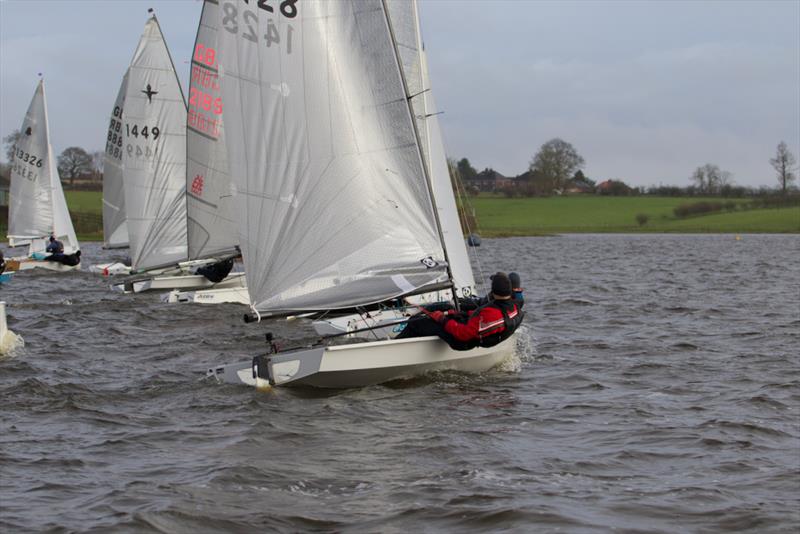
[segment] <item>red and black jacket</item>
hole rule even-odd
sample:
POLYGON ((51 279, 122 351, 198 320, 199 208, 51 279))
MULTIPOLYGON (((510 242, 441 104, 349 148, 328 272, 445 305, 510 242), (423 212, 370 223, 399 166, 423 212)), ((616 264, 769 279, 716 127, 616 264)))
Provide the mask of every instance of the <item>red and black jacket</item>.
POLYGON ((495 300, 484 305, 472 312, 465 323, 460 322, 452 318, 448 317, 443 326, 446 332, 459 341, 466 343, 474 343, 474 346, 490 347, 498 344, 511 336, 522 321, 524 314, 513 300, 495 300))

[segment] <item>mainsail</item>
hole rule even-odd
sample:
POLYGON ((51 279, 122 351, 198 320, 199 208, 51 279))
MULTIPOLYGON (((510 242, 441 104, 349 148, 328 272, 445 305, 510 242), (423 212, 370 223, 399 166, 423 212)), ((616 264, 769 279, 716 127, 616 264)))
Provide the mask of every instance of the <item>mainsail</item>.
POLYGON ((128 72, 124 76, 111 114, 107 136, 107 140, 104 158, 103 177, 103 216, 104 248, 118 248, 127 247, 129 242, 125 206, 122 159, 124 150, 123 145, 123 132, 122 115, 127 86, 128 72))
POLYGON ((64 253, 71 254, 80 249, 67 208, 54 155, 49 139, 49 128, 47 116, 44 82, 40 80, 22 125, 19 137, 13 148, 10 195, 8 239, 11 246, 25 245, 34 242, 42 244, 41 238, 45 238, 52 234, 64 243, 64 253))
POLYGON ((147 22, 129 69, 127 88, 123 109, 123 164, 125 172, 124 187, 132 266, 138 271, 187 259, 186 203, 186 104, 174 67, 155 15, 147 22))
POLYGON ((378 0, 258 2, 225 0, 220 2, 218 54, 225 107, 225 132, 230 172, 237 186, 236 209, 239 219, 239 233, 253 308, 262 312, 341 308, 386 300, 449 279, 421 153, 384 4, 378 0))
POLYGON ((219 80, 217 56, 218 0, 205 0, 192 56, 187 129, 187 173, 186 177, 188 220, 187 228, 189 257, 195 259, 217 255, 235 253, 238 242, 238 229, 233 217, 233 193, 228 169, 227 156, 222 127, 223 103, 219 80))

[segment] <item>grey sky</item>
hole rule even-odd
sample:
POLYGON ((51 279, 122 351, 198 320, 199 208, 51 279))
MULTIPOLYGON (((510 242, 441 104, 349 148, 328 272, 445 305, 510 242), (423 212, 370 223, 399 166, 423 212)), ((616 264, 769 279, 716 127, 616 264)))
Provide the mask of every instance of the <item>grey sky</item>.
MULTIPOLYGON (((433 86, 440 107, 446 146, 451 157, 468 157, 478 169, 490 166, 507 175, 522 173, 541 144, 556 136, 571 142, 586 159, 586 174, 594 179, 619 178, 633 185, 673 184, 687 185, 693 169, 710 161, 733 173, 736 183, 754 186, 777 184, 768 161, 781 139, 800 158, 800 0, 719 2, 422 0, 420 9, 433 86)), ((147 16, 146 9, 154 6, 184 86, 201 6, 200 0, 92 1, 0 0, 0 135, 19 127, 34 90, 38 71, 45 74, 53 146, 57 152, 73 144, 94 150, 103 147, 107 117, 147 16)))

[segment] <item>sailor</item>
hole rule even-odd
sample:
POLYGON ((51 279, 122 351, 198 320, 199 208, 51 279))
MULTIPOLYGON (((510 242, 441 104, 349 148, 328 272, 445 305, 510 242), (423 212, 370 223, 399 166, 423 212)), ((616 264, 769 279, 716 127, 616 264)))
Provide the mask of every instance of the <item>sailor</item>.
MULTIPOLYGON (((524 306, 524 296, 520 276, 515 272, 511 272, 508 276, 512 286, 512 293, 511 298, 513 299, 520 309, 524 306)), ((490 294, 484 297, 464 297, 459 300, 459 304, 462 311, 470 312, 486 304, 492 300, 490 291, 490 294)), ((493 279, 495 275, 493 275, 489 278, 493 279)))
POLYGON ((63 254, 64 250, 64 247, 62 242, 58 240, 52 235, 49 238, 49 243, 46 248, 46 253, 59 254, 63 254))
POLYGON ((456 314, 439 311, 429 312, 425 311, 426 317, 417 316, 411 319, 397 338, 405 338, 436 335, 445 341, 455 350, 468 350, 479 346, 491 347, 510 337, 522 321, 524 314, 512 298, 512 283, 505 273, 499 272, 492 276, 492 288, 489 301, 477 308, 466 317, 460 317, 456 314))
POLYGON ((3 253, 1 249, 0 252, 0 274, 2 274, 5 270, 6 266, 3 253))

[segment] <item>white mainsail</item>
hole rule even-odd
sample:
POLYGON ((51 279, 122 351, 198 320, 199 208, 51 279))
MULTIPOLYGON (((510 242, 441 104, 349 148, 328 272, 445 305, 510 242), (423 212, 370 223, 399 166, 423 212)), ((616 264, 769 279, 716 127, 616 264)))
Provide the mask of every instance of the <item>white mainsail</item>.
POLYGON ((118 248, 127 247, 129 242, 125 206, 123 179, 123 134, 122 115, 127 86, 128 73, 126 72, 123 78, 111 113, 104 158, 103 177, 103 216, 104 248, 118 248))
POLYGON ((228 0, 221 2, 218 56, 223 77, 222 86, 229 167, 237 188, 236 209, 251 305, 260 312, 341 308, 386 300, 447 279, 446 267, 420 151, 383 2, 378 0, 288 1, 274 5, 228 0))
POLYGON ((127 217, 132 265, 135 270, 143 270, 181 261, 187 259, 186 204, 186 104, 173 64, 157 20, 154 15, 147 22, 129 69, 127 88, 123 109, 123 155, 125 202, 127 217))
POLYGON ((238 244, 238 228, 233 217, 233 193, 228 169, 227 156, 222 127, 223 103, 219 80, 217 54, 218 0, 205 0, 192 56, 187 129, 187 173, 186 177, 188 220, 187 226, 189 258, 195 259, 217 255, 234 253, 238 244))
POLYGON ((34 243, 44 248, 44 239, 52 234, 64 243, 64 253, 71 254, 80 249, 68 211, 52 147, 49 140, 49 132, 44 85, 44 81, 40 80, 22 125, 19 138, 14 146, 11 173, 8 237, 10 246, 16 246, 34 243))

